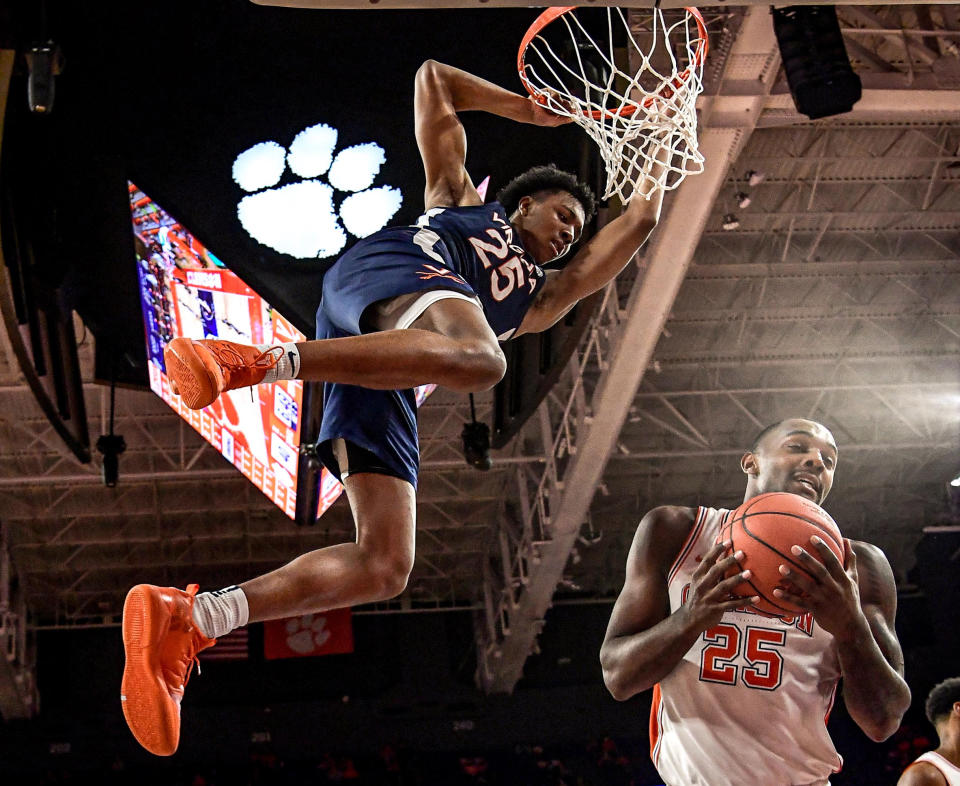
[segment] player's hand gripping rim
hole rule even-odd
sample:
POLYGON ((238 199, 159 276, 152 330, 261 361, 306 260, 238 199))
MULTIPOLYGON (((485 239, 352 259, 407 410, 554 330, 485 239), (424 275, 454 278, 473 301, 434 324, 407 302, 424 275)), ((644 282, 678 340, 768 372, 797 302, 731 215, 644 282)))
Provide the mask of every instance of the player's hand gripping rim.
POLYGON ((745 555, 740 551, 722 556, 732 548, 732 542, 728 540, 714 545, 704 556, 700 564, 692 575, 689 595, 685 605, 698 626, 705 630, 719 623, 724 613, 759 602, 759 596, 745 597, 732 595, 732 590, 752 576, 750 569, 738 572, 726 579, 727 572, 737 567, 745 555))
POLYGON ((561 98, 559 94, 551 90, 544 90, 537 96, 528 96, 531 110, 531 117, 530 122, 535 125, 553 127, 573 122, 573 116, 578 112, 577 108, 571 101, 561 98), (570 114, 560 114, 551 107, 556 106, 570 114))
POLYGON ((800 546, 793 546, 791 551, 803 568, 803 572, 784 564, 778 568, 783 579, 782 587, 773 591, 774 596, 794 604, 813 614, 816 620, 824 630, 837 636, 850 629, 857 616, 861 614, 856 556, 847 539, 844 539, 844 550, 847 564, 845 569, 833 552, 822 539, 815 535, 810 538, 811 547, 821 556, 822 563, 800 546))

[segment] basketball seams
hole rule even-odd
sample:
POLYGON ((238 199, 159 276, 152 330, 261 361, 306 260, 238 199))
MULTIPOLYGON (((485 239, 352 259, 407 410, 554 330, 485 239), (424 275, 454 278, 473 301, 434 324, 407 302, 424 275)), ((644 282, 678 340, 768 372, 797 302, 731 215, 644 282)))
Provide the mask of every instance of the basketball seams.
MULTIPOLYGON (((741 522, 741 527, 745 535, 779 556, 792 565, 806 574, 811 575, 797 559, 791 554, 787 554, 782 551, 766 540, 749 529, 747 516, 737 520, 741 522)), ((778 513, 775 515, 797 518, 807 521, 801 517, 783 513, 778 513)), ((772 511, 753 515, 773 515, 772 511)))
POLYGON ((815 507, 826 517, 833 526, 833 530, 824 527, 819 520, 798 513, 786 512, 773 508, 764 511, 752 512, 754 506, 761 503, 772 503, 781 498, 789 499, 788 505, 795 498, 806 499, 790 492, 767 492, 751 499, 737 510, 741 512, 741 517, 746 517, 752 515, 758 515, 762 512, 799 518, 813 525, 825 534, 843 551, 842 535, 837 524, 827 512, 814 503, 815 507))
MULTIPOLYGON (((727 537, 721 538, 731 540, 731 550, 727 553, 734 553, 739 550, 743 550, 742 545, 738 545, 736 538, 738 531, 734 526, 738 521, 742 521, 759 498, 753 498, 743 505, 743 513, 739 516, 735 516, 736 511, 728 512, 721 524, 721 537, 726 529, 727 537)), ((752 588, 754 595, 758 595, 772 607, 781 610, 786 614, 791 614, 795 613, 792 609, 788 609, 777 602, 779 599, 767 595, 761 588, 757 587, 752 579, 747 579, 746 583, 752 588)), ((743 534, 759 542, 759 540, 744 529, 743 534)), ((768 612, 757 611, 766 615, 768 612)))
POLYGON ((771 515, 775 515, 792 518, 799 519, 812 526, 824 534, 828 539, 834 543, 842 553, 843 549, 842 538, 838 539, 835 533, 831 532, 828 528, 824 527, 821 523, 804 515, 781 511, 770 511, 759 511, 755 513, 747 513, 740 517, 745 522, 750 516, 771 515))

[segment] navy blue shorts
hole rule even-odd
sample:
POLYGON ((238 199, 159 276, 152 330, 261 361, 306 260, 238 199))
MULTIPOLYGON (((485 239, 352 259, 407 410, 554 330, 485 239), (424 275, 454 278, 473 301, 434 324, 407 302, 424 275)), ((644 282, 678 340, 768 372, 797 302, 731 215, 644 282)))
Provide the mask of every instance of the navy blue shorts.
MULTIPOLYGON (((411 240, 417 228, 399 227, 359 242, 338 260, 324 275, 322 301, 317 313, 317 339, 360 335, 371 330, 364 320, 364 313, 372 303, 411 293, 438 289, 451 290, 472 298, 476 294, 465 280, 427 255, 411 240)), ((377 456, 397 476, 416 486, 419 468, 419 450, 417 428, 417 409, 414 390, 377 390, 336 383, 323 383, 323 410, 318 449, 322 461, 339 480, 340 472, 329 442, 341 438, 377 456)))

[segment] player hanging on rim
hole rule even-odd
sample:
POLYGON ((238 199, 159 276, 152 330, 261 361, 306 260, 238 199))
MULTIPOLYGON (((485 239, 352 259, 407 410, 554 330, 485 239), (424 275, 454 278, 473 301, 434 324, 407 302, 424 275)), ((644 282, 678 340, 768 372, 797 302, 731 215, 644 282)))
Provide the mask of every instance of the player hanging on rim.
POLYGON ((322 461, 343 483, 356 525, 356 541, 308 552, 273 572, 212 593, 139 585, 130 590, 124 607, 123 632, 126 660, 121 692, 125 717, 135 737, 149 752, 171 755, 179 744, 180 698, 197 653, 236 627, 252 622, 282 618, 392 598, 402 592, 414 562, 415 496, 419 460, 413 387, 433 382, 461 392, 489 389, 503 377, 506 361, 497 341, 550 328, 580 300, 605 286, 623 269, 657 225, 663 190, 630 200, 622 215, 604 226, 560 271, 544 272, 540 266, 565 255, 594 211, 593 193, 573 176, 551 167, 537 167, 516 178, 499 193, 500 202, 484 205, 465 168, 466 138, 457 112, 478 109, 519 122, 551 127, 569 122, 528 99, 453 67, 429 61, 418 70, 415 86, 415 126, 426 179, 425 212, 415 226, 387 229, 356 244, 326 273, 317 321, 318 340, 274 348, 244 346, 225 341, 176 339, 165 348, 165 363, 174 388, 190 408, 203 408, 226 390, 289 378, 324 381, 324 412, 319 440, 322 461))
MULTIPOLYGON (((847 541, 849 555, 846 571, 826 543, 815 538, 796 555, 813 578, 781 566, 788 594, 777 588, 773 594, 809 611, 806 615, 784 619, 762 616, 744 607, 744 598, 731 599, 730 591, 749 576, 749 571, 725 579, 726 573, 744 554, 723 555, 730 543, 714 544, 729 510, 667 506, 651 509, 639 524, 627 561, 625 584, 613 610, 601 652, 604 680, 612 695, 621 701, 653 687, 650 729, 652 760, 667 784, 822 786, 842 762, 825 728, 839 678, 843 677, 843 697, 850 716, 872 740, 881 741, 893 734, 910 702, 910 691, 903 678, 903 655, 895 633, 896 591, 891 567, 880 549, 861 541, 847 541), (816 561, 808 552, 817 551, 825 564, 816 561)), ((768 492, 791 492, 821 504, 831 489, 838 456, 834 437, 824 425, 804 419, 786 419, 763 430, 740 461, 747 480, 744 501, 768 492)))

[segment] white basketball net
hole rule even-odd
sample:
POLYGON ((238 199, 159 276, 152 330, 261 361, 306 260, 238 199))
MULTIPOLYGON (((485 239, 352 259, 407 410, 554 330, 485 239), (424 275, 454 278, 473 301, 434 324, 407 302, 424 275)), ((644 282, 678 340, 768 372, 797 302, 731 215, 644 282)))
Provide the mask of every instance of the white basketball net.
POLYGON ((659 189, 675 189, 687 175, 702 172, 704 160, 698 148, 695 102, 702 89, 702 62, 707 40, 690 11, 666 18, 660 9, 628 13, 616 7, 586 12, 594 14, 606 12, 606 37, 590 34, 577 14, 585 15, 584 9, 571 9, 544 27, 527 44, 520 73, 527 90, 554 113, 570 118, 585 130, 599 147, 607 172, 604 199, 616 195, 626 204, 636 193, 648 199, 659 189), (625 32, 631 73, 622 70, 616 62, 614 40, 625 32))

